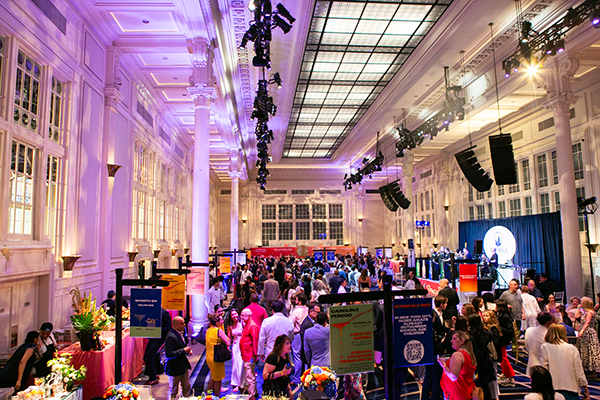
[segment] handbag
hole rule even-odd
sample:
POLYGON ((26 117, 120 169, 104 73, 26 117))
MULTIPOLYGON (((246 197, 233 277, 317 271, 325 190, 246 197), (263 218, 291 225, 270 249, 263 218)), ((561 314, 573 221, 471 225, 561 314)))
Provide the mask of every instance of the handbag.
POLYGON ((222 343, 217 343, 219 344, 214 345, 214 361, 217 362, 225 362, 231 360, 232 356, 232 355, 230 351, 226 345, 222 343))
POLYGON ((495 345, 493 341, 489 341, 487 345, 488 350, 490 359, 492 361, 497 361, 499 360, 495 345))

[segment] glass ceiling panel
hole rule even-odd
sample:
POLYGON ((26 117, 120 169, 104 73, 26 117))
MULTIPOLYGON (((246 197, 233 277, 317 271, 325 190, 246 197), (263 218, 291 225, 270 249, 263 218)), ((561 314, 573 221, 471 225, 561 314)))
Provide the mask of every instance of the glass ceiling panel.
POLYGON ((410 0, 410 5, 404 0, 353 1, 316 0, 308 35, 283 152, 283 157, 330 157, 375 100, 448 7, 452 0, 410 0))

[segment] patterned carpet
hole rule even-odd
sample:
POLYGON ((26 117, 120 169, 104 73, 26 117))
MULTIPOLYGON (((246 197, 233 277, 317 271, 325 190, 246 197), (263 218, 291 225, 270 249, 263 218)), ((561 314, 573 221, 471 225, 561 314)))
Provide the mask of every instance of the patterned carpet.
MULTIPOLYGON (((518 363, 517 362, 511 351, 509 351, 509 358, 516 374, 515 378, 516 386, 513 388, 501 388, 500 400, 511 400, 522 399, 530 390, 530 379, 525 375, 527 360, 527 356, 521 352, 518 363)), ((207 385, 210 378, 208 365, 205 362, 205 356, 203 355, 194 370, 191 379, 194 384, 193 388, 195 395, 199 395, 206 390, 207 385)), ((419 400, 421 387, 417 379, 419 372, 417 369, 409 369, 403 386, 401 398, 407 400, 419 400)), ((385 397, 385 392, 382 371, 377 371, 369 375, 369 377, 366 394, 368 400, 383 400, 385 397)), ((222 391, 221 395, 230 394, 232 389, 230 386, 231 368, 231 361, 225 363, 226 377, 223 382, 223 387, 228 389, 222 391)), ((600 400, 600 381, 589 382, 589 389, 591 398, 595 400, 600 400)), ((257 370, 257 385, 260 394, 262 383, 262 373, 263 363, 259 363, 257 370)), ((295 389, 295 398, 297 400, 299 393, 303 390, 300 388, 295 389)))

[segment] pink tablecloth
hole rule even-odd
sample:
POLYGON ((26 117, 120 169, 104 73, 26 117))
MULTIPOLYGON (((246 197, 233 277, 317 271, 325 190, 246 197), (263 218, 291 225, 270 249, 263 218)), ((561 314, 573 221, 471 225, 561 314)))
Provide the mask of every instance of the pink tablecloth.
MULTIPOLYGON (((89 400, 97 396, 103 396, 105 389, 114 383, 115 347, 114 343, 107 346, 101 351, 81 351, 79 343, 75 343, 60 352, 73 354, 72 362, 77 369, 84 364, 87 369, 86 377, 83 383, 83 400, 89 400)), ((141 338, 131 338, 128 332, 123 332, 122 347, 122 377, 123 381, 131 381, 142 372, 145 339, 141 338)), ((103 332, 103 337, 108 336, 114 336, 114 332, 103 332)))

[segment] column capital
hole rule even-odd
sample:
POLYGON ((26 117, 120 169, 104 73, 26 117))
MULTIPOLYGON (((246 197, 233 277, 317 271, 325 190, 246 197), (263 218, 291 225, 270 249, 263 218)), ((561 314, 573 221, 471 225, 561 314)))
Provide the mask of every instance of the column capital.
POLYGON ((122 52, 117 46, 109 46, 106 50, 106 83, 104 91, 105 97, 105 106, 109 107, 114 110, 119 102, 123 101, 124 97, 120 92, 122 81, 119 76, 120 58, 122 52))
POLYGON ((195 84, 187 88, 188 92, 192 98, 194 102, 195 107, 206 108, 210 108, 211 101, 214 101, 215 92, 215 88, 208 84, 195 84))
POLYGON ((242 175, 242 172, 240 171, 234 170, 230 170, 229 169, 228 174, 233 182, 239 182, 240 179, 242 175))
POLYGON ((571 87, 571 80, 580 66, 580 62, 577 58, 569 57, 563 59, 557 60, 552 67, 547 70, 545 74, 541 75, 541 86, 547 91, 547 101, 543 104, 545 108, 557 111, 564 111, 568 112, 570 105, 574 104, 579 98, 573 94, 571 87))
POLYGON ((111 108, 114 112, 118 104, 123 101, 124 97, 120 92, 118 88, 106 86, 104 90, 105 98, 105 106, 111 108))

